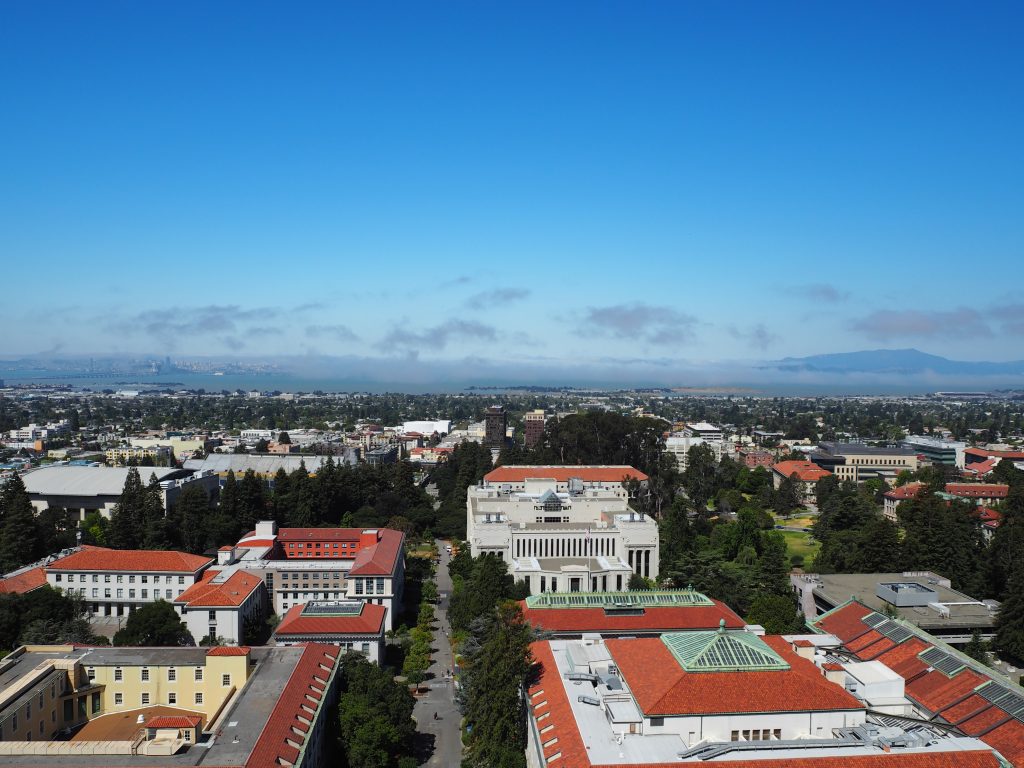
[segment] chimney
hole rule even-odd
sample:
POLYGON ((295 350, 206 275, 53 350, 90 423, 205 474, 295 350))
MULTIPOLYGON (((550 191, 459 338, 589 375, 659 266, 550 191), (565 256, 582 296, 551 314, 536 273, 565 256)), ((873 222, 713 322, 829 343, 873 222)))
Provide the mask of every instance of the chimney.
POLYGON ((827 662, 822 667, 825 678, 830 682, 845 687, 845 670, 841 664, 834 662, 827 662))
POLYGON ((815 653, 815 645, 809 641, 800 639, 794 642, 792 647, 795 653, 802 658, 810 660, 813 660, 815 653))

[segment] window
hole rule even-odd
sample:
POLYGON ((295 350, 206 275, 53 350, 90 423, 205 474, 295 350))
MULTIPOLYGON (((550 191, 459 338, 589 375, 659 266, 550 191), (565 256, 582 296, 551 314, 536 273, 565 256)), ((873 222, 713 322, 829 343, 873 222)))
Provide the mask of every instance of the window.
POLYGON ((169 601, 172 597, 172 590, 168 589, 166 590, 165 591, 165 598, 169 601))
POLYGON ((184 584, 184 576, 178 576, 178 584, 184 584))
POLYGON ((79 581, 80 583, 84 583, 88 580, 86 574, 80 574, 79 577, 79 581))
POLYGON ((123 588, 117 588, 116 593, 117 598, 123 598, 123 594, 124 592, 123 588))
POLYGON ((118 692, 114 694, 114 703, 117 707, 123 705, 123 693, 118 692))
POLYGON ((87 671, 87 676, 89 681, 91 682, 95 680, 95 667, 88 667, 86 671, 87 671))
POLYGON ((116 582, 119 583, 123 583, 123 575, 117 575, 116 578, 116 582))
POLYGON ((111 577, 109 574, 105 574, 104 577, 104 583, 110 583, 111 581, 111 577))
POLYGON ((222 674, 222 687, 230 687, 231 683, 231 678, 230 674, 222 674))
POLYGON ((142 706, 148 706, 150 703, 150 695, 147 691, 141 694, 140 702, 142 706))
POLYGON ((211 621, 216 621, 217 617, 216 612, 216 610, 209 610, 208 613, 208 620, 211 621))
POLYGON ((141 680, 144 682, 148 682, 150 678, 149 671, 149 667, 142 667, 141 670, 141 680))
POLYGON ((129 589, 129 598, 133 600, 136 596, 136 590, 134 589, 129 589))
POLYGON ((62 574, 58 573, 55 576, 55 581, 57 582, 61 582, 62 580, 62 574))
POLYGON ((168 705, 174 705, 177 703, 176 694, 175 692, 168 692, 168 705))
POLYGON ((739 732, 738 730, 735 730, 731 731, 731 741, 735 742, 740 740, 739 739, 739 732))
POLYGON ((364 654, 369 654, 370 644, 367 642, 365 642, 361 644, 361 652, 364 654))
POLYGON ((98 575, 94 574, 91 578, 92 583, 98 583, 98 575))
POLYGON ((384 594, 385 588, 385 578, 376 578, 376 586, 377 594, 384 594))
POLYGON ((203 704, 203 692, 196 692, 194 695, 194 703, 198 705, 203 704))
POLYGON ((355 581, 355 595, 363 595, 363 579, 357 578, 355 581))
POLYGON ((176 681, 176 669, 177 668, 173 667, 168 668, 167 678, 170 683, 176 681))
POLYGON ((117 666, 114 671, 114 681, 119 682, 123 680, 123 670, 117 666))
POLYGON ((774 736, 775 739, 780 740, 782 739, 782 731, 780 728, 776 728, 773 732, 774 736))
POLYGON ((92 588, 91 592, 91 596, 95 598, 99 596, 99 589, 97 588, 92 588))
POLYGON ((111 589, 109 588, 105 588, 104 591, 104 597, 106 598, 110 598, 111 596, 111 589))
POLYGON ((204 677, 204 671, 203 667, 196 667, 194 670, 194 680, 198 682, 199 681, 203 681, 204 677))
POLYGON ((140 578, 141 583, 146 584, 144 583, 148 583, 148 576, 143 574, 140 578))
POLYGON ((128 583, 133 584, 135 583, 135 576, 133 575, 129 575, 128 579, 128 583))
POLYGON ((183 740, 187 743, 191 741, 191 733, 192 733, 191 729, 184 729, 184 731, 183 740))

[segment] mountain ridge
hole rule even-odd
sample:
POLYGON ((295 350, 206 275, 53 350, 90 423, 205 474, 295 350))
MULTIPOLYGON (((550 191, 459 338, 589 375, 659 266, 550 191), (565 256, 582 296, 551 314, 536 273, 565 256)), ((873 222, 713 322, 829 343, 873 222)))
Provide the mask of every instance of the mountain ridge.
POLYGON ((913 374, 932 373, 948 375, 1024 375, 1024 360, 1001 362, 979 361, 958 361, 911 348, 907 349, 881 349, 839 353, 828 353, 803 357, 787 357, 777 361, 772 361, 763 367, 787 371, 808 371, 832 373, 913 374))

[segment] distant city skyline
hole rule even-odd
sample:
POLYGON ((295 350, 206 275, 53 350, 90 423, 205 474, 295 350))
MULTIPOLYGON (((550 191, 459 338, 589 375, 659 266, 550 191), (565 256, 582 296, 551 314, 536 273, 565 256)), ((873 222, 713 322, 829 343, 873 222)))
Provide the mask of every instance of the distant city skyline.
POLYGON ((1020 286, 1024 153, 1024 55, 1016 39, 1024 13, 1018 4, 803 5, 589 4, 310 5, 297 10, 250 3, 9 5, 2 10, 5 119, 0 126, 0 252, 3 264, 0 355, 152 353, 159 356, 342 357, 394 371, 432 364, 449 371, 476 364, 521 371, 689 372, 813 354, 908 347, 963 361, 1024 359, 1024 290, 1020 286))

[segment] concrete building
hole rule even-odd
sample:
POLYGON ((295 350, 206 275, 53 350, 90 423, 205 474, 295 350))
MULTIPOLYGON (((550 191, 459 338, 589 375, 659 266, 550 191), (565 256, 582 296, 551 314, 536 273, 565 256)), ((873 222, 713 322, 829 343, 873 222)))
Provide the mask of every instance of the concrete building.
POLYGON ((596 592, 570 593, 547 593, 532 595, 521 602, 525 619, 537 630, 558 638, 580 638, 586 635, 598 635, 605 638, 626 636, 633 637, 659 636, 666 633, 686 630, 717 629, 724 620, 726 629, 744 629, 744 620, 725 604, 690 589, 678 590, 653 590, 601 593, 596 592))
POLYGON ((485 426, 484 443, 487 447, 494 448, 501 448, 505 445, 507 434, 507 414, 504 408, 500 406, 490 406, 485 413, 485 426))
POLYGON ((924 457, 925 461, 935 466, 951 466, 963 470, 965 466, 965 451, 967 444, 963 442, 945 440, 929 436, 910 435, 902 441, 905 447, 924 457))
POLYGON ((529 482, 533 480, 541 479, 554 481, 556 491, 560 493, 573 489, 598 490, 607 491, 628 499, 628 492, 624 484, 630 480, 637 480, 642 486, 650 480, 646 474, 630 466, 624 465, 592 465, 586 466, 564 465, 507 465, 496 468, 485 475, 482 485, 495 486, 508 491, 525 491, 529 482))
POLYGON ((0 761, 7 766, 150 766, 186 766, 211 765, 233 768, 313 767, 327 764, 329 714, 338 696, 337 673, 341 655, 337 648, 313 644, 294 648, 86 648, 71 646, 20 647, 0 662, 0 761))
POLYGON ((620 592, 626 590, 632 573, 655 580, 659 572, 659 547, 656 521, 631 509, 622 478, 641 475, 636 469, 619 467, 502 467, 488 474, 480 486, 470 486, 467 492, 467 535, 473 556, 490 553, 508 562, 515 579, 528 581, 532 593, 555 592, 620 592))
POLYGON ((274 643, 284 646, 311 642, 339 646, 343 653, 358 652, 377 664, 384 658, 385 646, 385 621, 387 609, 383 606, 361 601, 316 601, 292 606, 274 630, 274 643))
POLYGON ((993 637, 996 612, 999 604, 993 600, 978 600, 951 588, 951 581, 931 572, 906 572, 900 573, 850 574, 796 574, 790 577, 800 597, 805 616, 810 621, 854 599, 878 612, 894 614, 948 643, 961 644, 968 642, 976 629, 986 640, 993 637))
POLYGON ((388 444, 366 451, 364 455, 365 462, 372 466, 377 466, 396 463, 398 460, 399 449, 397 444, 388 444))
POLYGON ((278 528, 273 521, 262 521, 232 548, 223 548, 218 554, 218 567, 224 570, 244 570, 259 575, 265 583, 275 613, 283 617, 292 607, 315 601, 361 601, 382 606, 386 609, 385 630, 395 627, 395 616, 401 609, 404 586, 405 563, 403 550, 404 533, 388 529, 319 528, 278 528))
MULTIPOLYGON (((171 463, 172 451, 169 446, 156 445, 147 447, 123 446, 107 449, 104 453, 106 463, 111 466, 118 466, 137 465, 147 458, 157 465, 167 466, 171 463)), ((140 473, 146 470, 141 468, 140 473)))
POLYGON ((1009 486, 1005 484, 977 483, 947 483, 944 487, 945 493, 955 498, 967 500, 980 505, 988 506, 1002 502, 1007 498, 1009 491, 1009 486))
POLYGON ((524 416, 524 435, 525 447, 529 449, 534 447, 540 443, 543 437, 547 417, 544 409, 539 409, 528 412, 524 416))
POLYGON ((93 616, 126 616, 133 610, 145 604, 160 600, 173 601, 200 579, 203 573, 214 561, 208 558, 176 551, 116 550, 90 546, 82 548, 45 565, 47 583, 68 593, 80 595, 93 616))
POLYGON ((527 766, 667 768, 676 765, 720 765, 741 768, 886 768, 1000 765, 991 748, 977 739, 947 734, 944 729, 884 718, 862 693, 890 695, 900 690, 902 681, 878 671, 860 670, 866 683, 853 691, 825 668, 827 648, 839 646, 839 639, 814 636, 764 636, 723 627, 717 630, 669 633, 653 638, 556 640, 533 643, 532 650, 540 671, 529 689, 527 766))
POLYGON ((915 472, 920 467, 916 451, 901 447, 879 448, 856 443, 820 442, 817 451, 812 452, 809 457, 818 466, 835 474, 840 481, 862 482, 872 478, 881 478, 891 483, 901 471, 915 472))
POLYGON ((401 434, 417 433, 429 437, 436 433, 438 435, 443 437, 451 432, 451 420, 421 420, 403 422, 401 429, 401 434))
MULTIPOLYGON (((845 673, 850 663, 876 662, 900 676, 904 682, 904 697, 909 705, 905 715, 920 723, 926 723, 976 738, 998 752, 1008 765, 1024 766, 1024 689, 993 670, 966 656, 911 622, 891 619, 854 599, 815 619, 812 626, 816 631, 840 641, 832 662, 843 668, 838 682, 848 686, 851 682, 845 673)), ((963 757, 959 756, 948 764, 959 766, 963 764, 963 757)))
MULTIPOLYGON (((265 455, 221 454, 210 454, 202 459, 195 459, 184 461, 184 469, 200 472, 212 472, 223 480, 231 470, 239 480, 247 471, 252 470, 257 476, 270 480, 282 469, 289 474, 303 466, 310 474, 315 475, 329 457, 304 454, 265 455)), ((353 466, 358 463, 360 453, 357 448, 346 449, 343 455, 330 457, 335 464, 342 463, 353 466)))
POLYGON ((924 483, 914 482, 897 487, 885 492, 883 506, 883 513, 886 518, 894 523, 898 523, 898 516, 897 511, 900 504, 907 500, 914 498, 925 489, 924 483))
MULTIPOLYGON (((82 521, 90 512, 98 512, 108 520, 114 507, 118 502, 131 468, 90 466, 52 465, 24 473, 22 477, 33 506, 38 514, 50 507, 65 508, 82 521)), ((185 488, 197 483, 210 498, 219 494, 219 481, 212 473, 154 467, 136 468, 143 483, 147 483, 154 477, 158 480, 165 511, 169 511, 185 488)))
POLYGON ((238 645, 245 642, 247 629, 257 627, 266 617, 269 600, 264 581, 259 574, 242 570, 222 569, 211 567, 206 570, 200 580, 173 599, 173 604, 198 644, 207 641, 216 641, 226 645, 238 645))
POLYGON ((751 449, 750 448, 737 450, 737 458, 743 465, 751 469, 758 467, 762 467, 769 469, 775 461, 775 457, 772 452, 765 450, 751 449))

